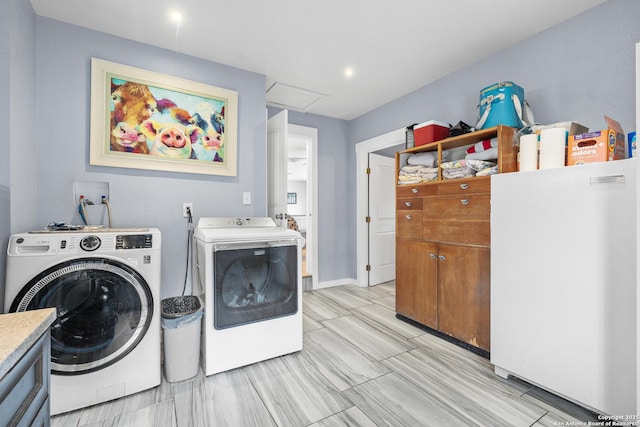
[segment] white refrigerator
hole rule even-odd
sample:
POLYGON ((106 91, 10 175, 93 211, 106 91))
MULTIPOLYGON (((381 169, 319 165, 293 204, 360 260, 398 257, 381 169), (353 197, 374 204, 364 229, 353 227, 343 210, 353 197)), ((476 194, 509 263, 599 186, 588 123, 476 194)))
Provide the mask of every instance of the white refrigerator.
POLYGON ((513 375, 602 414, 617 415, 633 415, 638 413, 636 406, 637 311, 636 284, 637 173, 636 158, 617 161, 492 176, 491 191, 491 360, 497 374, 503 376, 513 375))

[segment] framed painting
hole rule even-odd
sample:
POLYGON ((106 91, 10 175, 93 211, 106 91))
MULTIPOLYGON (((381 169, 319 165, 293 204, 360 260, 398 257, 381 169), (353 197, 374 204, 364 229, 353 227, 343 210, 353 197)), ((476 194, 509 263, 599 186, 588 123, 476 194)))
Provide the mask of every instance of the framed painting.
POLYGON ((106 166, 229 176, 237 176, 237 92, 230 90, 98 59, 91 58, 91 107, 90 164, 106 166))

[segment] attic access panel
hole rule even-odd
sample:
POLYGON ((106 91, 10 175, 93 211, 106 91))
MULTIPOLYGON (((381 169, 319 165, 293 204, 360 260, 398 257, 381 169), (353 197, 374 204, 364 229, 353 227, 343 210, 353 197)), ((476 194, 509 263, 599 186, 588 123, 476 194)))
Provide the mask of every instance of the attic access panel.
POLYGON ((293 86, 278 82, 275 82, 266 92, 267 105, 298 111, 305 111, 315 103, 328 96, 324 94, 293 86))

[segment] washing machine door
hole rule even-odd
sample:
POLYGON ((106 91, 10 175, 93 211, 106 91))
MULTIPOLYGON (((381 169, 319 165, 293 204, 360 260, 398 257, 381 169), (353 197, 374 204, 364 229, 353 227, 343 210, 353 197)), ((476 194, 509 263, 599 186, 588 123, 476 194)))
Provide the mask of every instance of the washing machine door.
POLYGON ((80 258, 58 264, 39 274, 27 284, 13 302, 10 311, 17 312, 46 308, 57 308, 57 318, 51 329, 51 351, 52 373, 60 375, 82 374, 98 370, 117 362, 135 348, 147 331, 153 315, 153 300, 150 288, 141 275, 123 263, 105 258, 80 258))

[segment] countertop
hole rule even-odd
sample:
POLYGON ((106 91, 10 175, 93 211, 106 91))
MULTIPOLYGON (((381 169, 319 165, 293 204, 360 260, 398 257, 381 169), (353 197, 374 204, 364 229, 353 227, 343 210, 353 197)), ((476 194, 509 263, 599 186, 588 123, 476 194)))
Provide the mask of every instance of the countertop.
POLYGON ((0 380, 12 368, 31 347, 47 330, 56 318, 56 309, 52 308, 15 313, 0 315, 0 380))

